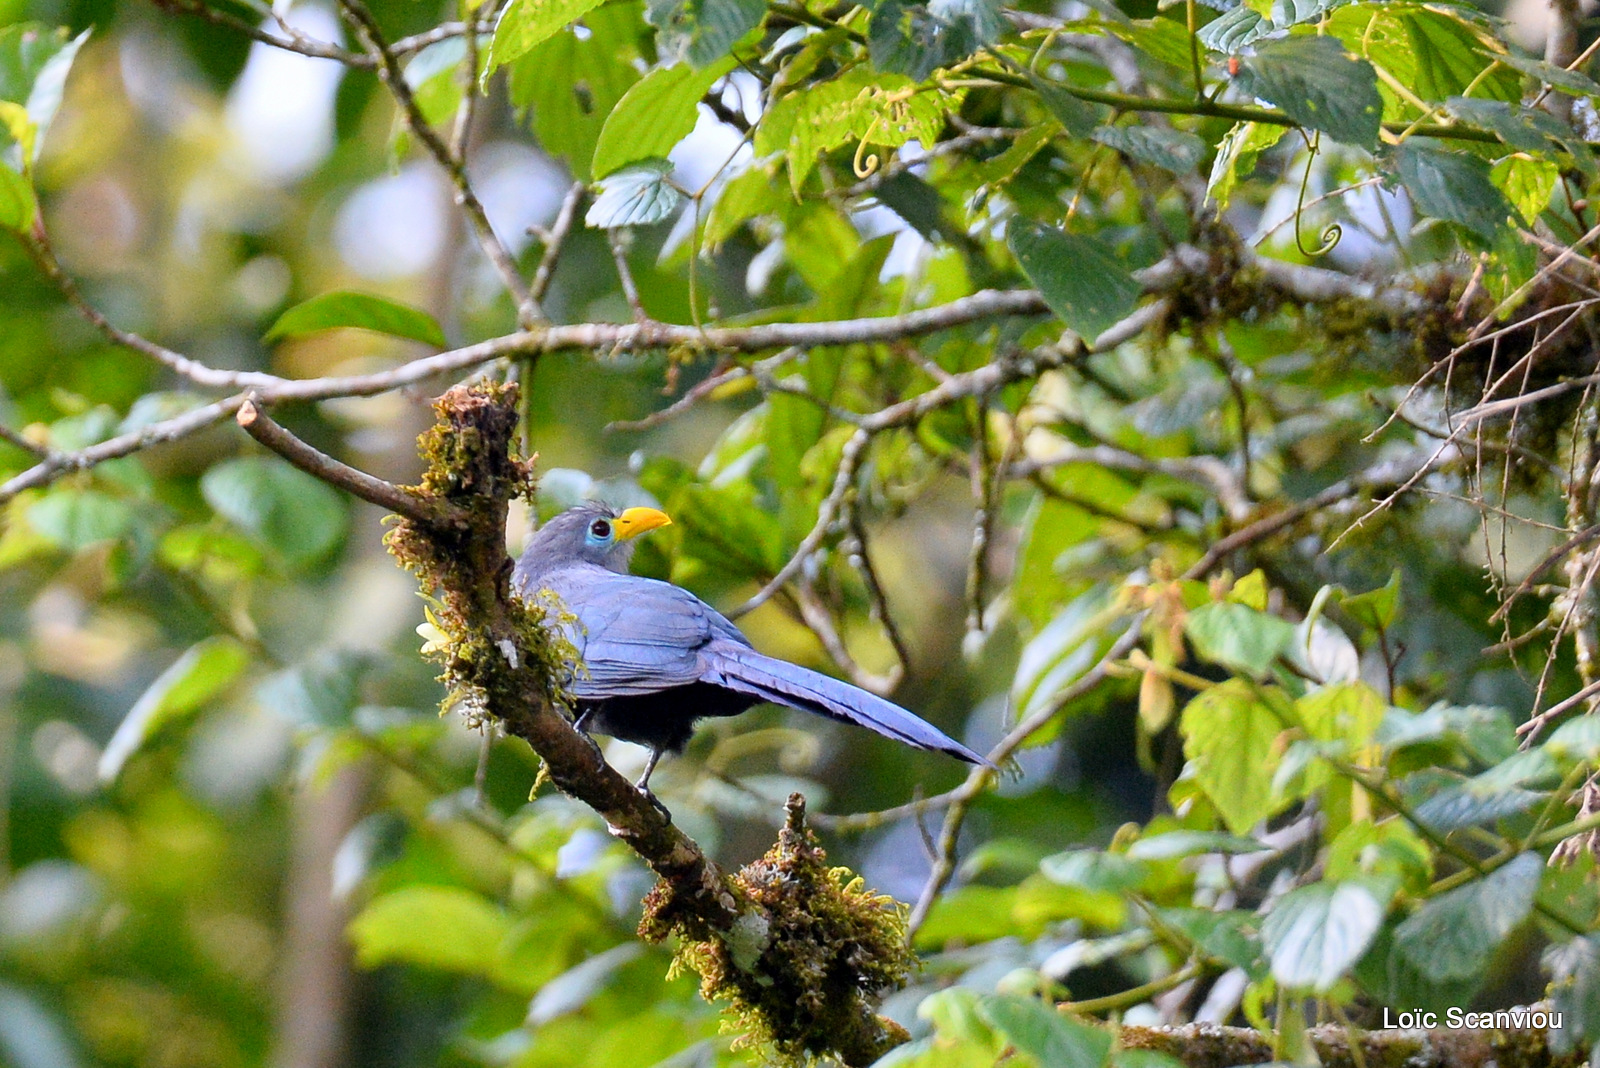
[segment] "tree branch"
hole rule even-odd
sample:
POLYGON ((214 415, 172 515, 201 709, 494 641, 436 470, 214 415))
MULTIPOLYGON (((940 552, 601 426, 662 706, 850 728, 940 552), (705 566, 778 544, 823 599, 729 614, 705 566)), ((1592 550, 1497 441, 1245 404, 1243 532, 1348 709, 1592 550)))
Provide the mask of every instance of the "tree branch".
POLYGON ((308 474, 379 506, 425 525, 459 524, 462 518, 451 509, 441 508, 437 502, 427 502, 395 485, 327 456, 297 437, 267 416, 252 398, 246 398, 235 415, 238 425, 257 441, 308 474))

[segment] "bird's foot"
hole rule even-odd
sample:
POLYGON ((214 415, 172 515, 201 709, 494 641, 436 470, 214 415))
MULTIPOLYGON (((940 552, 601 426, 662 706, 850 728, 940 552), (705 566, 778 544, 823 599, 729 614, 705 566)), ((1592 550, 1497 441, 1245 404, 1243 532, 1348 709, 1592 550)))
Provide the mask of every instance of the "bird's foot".
POLYGON ((636 787, 644 798, 662 815, 669 825, 673 819, 671 811, 666 807, 647 785, 637 784, 636 787))

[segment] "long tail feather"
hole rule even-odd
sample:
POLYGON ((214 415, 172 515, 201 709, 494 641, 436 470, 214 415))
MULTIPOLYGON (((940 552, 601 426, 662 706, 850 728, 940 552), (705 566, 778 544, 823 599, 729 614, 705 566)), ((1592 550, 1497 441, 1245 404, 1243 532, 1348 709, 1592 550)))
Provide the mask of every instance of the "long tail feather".
POLYGON ((987 760, 902 707, 848 683, 731 643, 717 643, 709 658, 722 686, 769 701, 862 726, 919 749, 942 752, 973 764, 992 766, 987 760))

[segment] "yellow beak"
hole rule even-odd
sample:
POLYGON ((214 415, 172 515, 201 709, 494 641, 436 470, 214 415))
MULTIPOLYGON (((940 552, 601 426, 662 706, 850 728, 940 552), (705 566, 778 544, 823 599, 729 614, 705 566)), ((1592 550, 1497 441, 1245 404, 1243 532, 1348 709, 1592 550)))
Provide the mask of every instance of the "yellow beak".
POLYGON ((664 512, 649 507, 636 507, 627 509, 613 521, 616 540, 625 541, 659 527, 670 525, 672 521, 664 512))

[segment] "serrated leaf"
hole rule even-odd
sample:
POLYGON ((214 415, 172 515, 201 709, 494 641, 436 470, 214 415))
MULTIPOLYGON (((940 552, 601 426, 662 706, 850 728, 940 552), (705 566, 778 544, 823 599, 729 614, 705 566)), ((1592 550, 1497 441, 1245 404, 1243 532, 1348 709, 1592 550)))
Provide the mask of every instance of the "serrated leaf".
POLYGON ((1480 979, 1501 942, 1531 914, 1545 864, 1537 854, 1527 851, 1489 874, 1431 899, 1394 930, 1395 950, 1422 975, 1434 983, 1480 979))
POLYGON ((1053 1007, 1037 999, 1000 995, 984 997, 977 1011, 1019 1051, 1032 1057, 1038 1065, 1054 1068, 1101 1068, 1109 1056, 1112 1040, 1110 1033, 1072 1020, 1053 1007))
POLYGON ((1546 61, 1509 54, 1499 54, 1494 57, 1503 65, 1531 76, 1542 82, 1572 95, 1583 96, 1600 96, 1600 83, 1577 71, 1568 70, 1546 61))
POLYGON ((510 923, 503 911, 480 895, 456 886, 412 885, 376 897, 350 922, 348 933, 362 967, 373 968, 386 963, 398 962, 465 974, 491 976, 502 944, 510 932, 510 923))
POLYGON ((629 88, 611 112, 600 132, 590 171, 596 178, 603 178, 627 164, 650 158, 665 159, 673 147, 693 130, 697 119, 699 103, 715 82, 734 68, 734 60, 730 56, 701 70, 686 62, 655 70, 629 88))
POLYGON ((1132 312, 1142 290, 1120 259, 1103 241, 1091 236, 1073 234, 1024 219, 1013 219, 1008 227, 1008 243, 1022 270, 1038 289, 1046 304, 1067 326, 1089 343, 1132 312))
POLYGON ((192 713, 235 680, 249 662, 249 653, 237 640, 226 636, 215 636, 203 640, 187 650, 152 682, 119 725, 100 757, 97 774, 102 782, 113 782, 129 758, 162 729, 192 713))
POLYGON ((1385 909, 1369 888, 1359 883, 1322 882, 1292 890, 1277 901, 1262 923, 1261 933, 1274 978, 1287 990, 1325 994, 1360 960, 1382 924, 1385 909))
POLYGON ((212 508, 253 540, 293 568, 304 568, 323 560, 342 543, 349 521, 343 496, 324 483, 274 457, 250 456, 224 462, 209 469, 201 479, 201 492, 212 508))
POLYGON ((524 55, 600 5, 605 0, 510 0, 498 17, 487 55, 487 71, 491 72, 504 64, 524 55))
POLYGON ((1490 130, 1512 147, 1530 152, 1546 149, 1552 139, 1559 141, 1572 137, 1572 130, 1549 112, 1503 101, 1460 97, 1449 98, 1447 105, 1451 114, 1465 122, 1490 130))
POLYGON ((597 229, 651 224, 668 218, 683 201, 683 194, 668 180, 674 166, 666 160, 645 160, 620 169, 598 183, 599 193, 585 217, 586 224, 597 229))
POLYGON ((337 291, 319 295, 286 310, 263 337, 266 341, 301 336, 334 328, 357 328, 422 342, 440 348, 447 348, 448 344, 437 321, 423 310, 382 297, 351 291, 337 291))
POLYGON ((1353 53, 1367 58, 1410 90, 1406 97, 1381 84, 1379 90, 1385 101, 1385 119, 1397 120, 1419 116, 1414 99, 1436 102, 1464 94, 1470 85, 1473 97, 1518 102, 1521 98, 1521 77, 1503 66, 1489 69, 1493 58, 1489 53, 1500 49, 1493 37, 1461 15, 1458 8, 1394 0, 1388 3, 1349 4, 1332 13, 1325 24, 1324 31, 1344 42, 1353 53))
POLYGON ((585 179, 603 125, 628 88, 641 78, 636 65, 644 65, 639 49, 643 27, 639 3, 613 2, 591 11, 584 19, 585 34, 564 29, 509 64, 508 93, 514 106, 530 114, 532 128, 545 152, 566 161, 575 178, 585 179))
POLYGON ((1202 46, 1212 51, 1233 55, 1276 28, 1270 19, 1264 18, 1250 7, 1241 3, 1207 24, 1198 31, 1196 38, 1202 46))
POLYGON ((646 18, 657 30, 657 47, 664 62, 674 63, 685 59, 695 66, 703 66, 725 58, 732 46, 761 23, 766 11, 765 0, 647 0, 646 18))
POLYGON ((1507 157, 1494 164, 1489 175, 1491 181, 1504 195, 1525 222, 1531 226, 1547 207, 1560 175, 1560 167, 1553 161, 1519 153, 1507 157))
POLYGON ((1276 742, 1284 727, 1284 720, 1265 702, 1283 697, 1275 689, 1259 692, 1236 678, 1209 689, 1188 702, 1181 719, 1185 755, 1192 763, 1195 777, 1231 833, 1244 834, 1273 812, 1272 781, 1281 757, 1276 742))
POLYGON ((1255 55, 1245 59, 1238 83, 1243 91, 1277 106, 1302 126, 1322 132, 1339 141, 1371 150, 1376 148, 1384 109, 1372 64, 1348 55, 1339 40, 1323 36, 1295 36, 1262 43, 1255 55))
POLYGON ((1094 140, 1138 160, 1178 174, 1192 173, 1207 149, 1205 143, 1195 135, 1175 129, 1151 126, 1105 126, 1093 131, 1094 140))
POLYGON ((1286 621, 1240 604, 1214 603, 1204 605, 1190 613, 1185 623, 1185 632, 1199 657, 1238 672, 1257 677, 1264 676, 1278 657, 1288 649, 1294 638, 1294 626, 1286 621))
POLYGON ((965 59, 981 47, 997 41, 1007 27, 998 4, 993 0, 878 0, 868 27, 868 47, 873 66, 881 72, 903 74, 920 83, 934 71, 965 59))
POLYGON ((1414 807, 1417 821, 1438 833, 1447 834, 1466 827, 1487 824, 1507 816, 1526 811, 1544 799, 1547 795, 1515 787, 1487 786, 1468 780, 1458 784, 1448 785, 1414 807))
POLYGON ((1512 207, 1490 180, 1488 164, 1476 156, 1424 146, 1413 140, 1400 146, 1394 156, 1400 180, 1420 213, 1458 224, 1491 242, 1511 213, 1512 207))
POLYGON ((1014 677, 1012 696, 1020 718, 1025 719, 1048 707, 1055 697, 1090 669, 1099 658, 1104 640, 1104 615, 1109 599, 1103 588, 1095 586, 1060 608, 1052 618, 1023 648, 1014 677))

